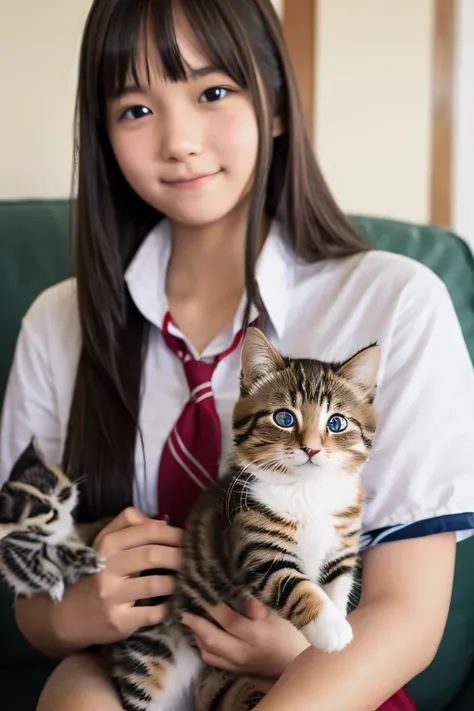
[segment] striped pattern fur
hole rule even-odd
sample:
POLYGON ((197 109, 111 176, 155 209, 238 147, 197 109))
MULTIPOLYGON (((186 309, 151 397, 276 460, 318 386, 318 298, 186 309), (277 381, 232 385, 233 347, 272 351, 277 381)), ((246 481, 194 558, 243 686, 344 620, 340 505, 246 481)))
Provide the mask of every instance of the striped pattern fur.
POLYGON ((84 542, 74 524, 73 513, 77 503, 77 486, 71 482, 59 468, 46 462, 34 438, 14 466, 9 478, 0 491, 0 571, 7 583, 17 595, 29 597, 40 592, 48 593, 55 602, 61 601, 66 586, 75 583, 84 575, 96 573, 104 567, 104 561, 84 542))
MULTIPOLYGON (((267 691, 261 679, 238 677, 203 665, 188 629, 180 622, 183 611, 207 617, 206 607, 224 602, 237 610, 253 595, 302 632, 310 643, 329 652, 340 650, 351 641, 352 631, 346 616, 358 562, 363 509, 361 470, 371 451, 377 420, 374 404, 380 350, 373 345, 344 363, 332 364, 283 358, 257 328, 249 328, 243 344, 241 391, 233 416, 234 449, 226 476, 202 494, 189 516, 185 533, 183 570, 179 573, 167 620, 163 624, 139 631, 125 641, 105 648, 126 711, 171 711, 189 705, 199 711, 251 711, 267 691)), ((15 546, 32 545, 31 534, 38 548, 45 552, 45 527, 22 528, 18 517, 24 490, 16 489, 17 501, 0 502, 0 526, 11 526, 2 543, 11 540, 15 546)), ((55 539, 57 549, 53 563, 61 571, 68 566, 58 563, 65 540, 55 539)), ((23 559, 22 570, 29 570, 28 580, 36 579, 35 565, 23 559)), ((46 511, 30 509, 33 516, 51 516, 46 511)), ((12 564, 3 556, 2 572, 12 564)), ((61 490, 54 487, 55 502, 59 502, 61 490)), ((70 547, 72 559, 80 548, 70 547)), ((72 541, 81 539, 75 529, 72 541)), ((38 500, 45 503, 44 491, 38 500)))

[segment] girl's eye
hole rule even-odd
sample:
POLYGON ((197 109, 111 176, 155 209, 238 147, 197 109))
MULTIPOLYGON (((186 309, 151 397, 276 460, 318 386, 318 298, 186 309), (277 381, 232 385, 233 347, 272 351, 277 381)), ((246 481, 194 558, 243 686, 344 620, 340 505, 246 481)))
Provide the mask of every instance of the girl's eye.
POLYGON ((329 420, 327 424, 327 428, 330 432, 335 433, 340 433, 346 430, 348 426, 348 421, 344 416, 340 415, 333 415, 329 420))
POLYGON ((273 417, 274 421, 279 427, 286 428, 290 428, 294 425, 295 421, 295 417, 294 417, 293 413, 288 410, 280 410, 275 413, 273 417))
POLYGON ((228 94, 230 90, 223 87, 212 87, 203 93, 200 98, 200 103, 216 102, 224 98, 228 94))
POLYGON ((131 120, 136 120, 147 116, 153 114, 147 107, 138 105, 128 109, 123 113, 121 118, 131 120))

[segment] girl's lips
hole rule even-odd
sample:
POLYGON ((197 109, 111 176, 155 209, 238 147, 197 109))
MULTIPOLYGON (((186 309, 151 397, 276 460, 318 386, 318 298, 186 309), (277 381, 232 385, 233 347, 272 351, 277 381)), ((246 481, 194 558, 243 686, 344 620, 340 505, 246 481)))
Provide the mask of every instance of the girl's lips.
POLYGON ((173 188, 182 189, 191 189, 199 187, 210 180, 218 175, 222 171, 218 171, 215 173, 198 175, 183 179, 184 180, 172 181, 168 182, 164 181, 166 185, 173 188))

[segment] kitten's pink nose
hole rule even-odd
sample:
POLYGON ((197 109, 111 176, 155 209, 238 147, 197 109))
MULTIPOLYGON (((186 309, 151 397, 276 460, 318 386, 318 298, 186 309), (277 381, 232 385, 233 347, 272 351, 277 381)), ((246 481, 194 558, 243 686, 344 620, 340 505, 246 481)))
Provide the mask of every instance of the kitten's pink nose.
POLYGON ((321 451, 322 450, 318 449, 316 450, 308 447, 304 447, 303 449, 310 459, 321 451))

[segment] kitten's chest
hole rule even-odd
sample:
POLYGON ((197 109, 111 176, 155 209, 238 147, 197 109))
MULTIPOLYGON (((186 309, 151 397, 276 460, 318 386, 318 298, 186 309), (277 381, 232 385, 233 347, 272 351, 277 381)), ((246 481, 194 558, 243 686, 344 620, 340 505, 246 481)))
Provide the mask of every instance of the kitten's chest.
POLYGON ((332 480, 323 480, 306 483, 273 486, 261 481, 254 483, 253 492, 256 498, 275 513, 298 521, 298 527, 295 535, 296 543, 296 552, 303 563, 306 574, 313 580, 317 579, 322 566, 336 555, 340 549, 341 542, 337 527, 340 522, 338 515, 356 504, 359 490, 357 480, 336 483, 332 480))
POLYGON ((300 522, 296 534, 296 547, 298 555, 303 563, 306 574, 313 580, 317 580, 322 566, 332 558, 336 553, 340 546, 340 540, 335 527, 335 519, 330 513, 318 511, 317 515, 305 516, 299 519, 300 522))

